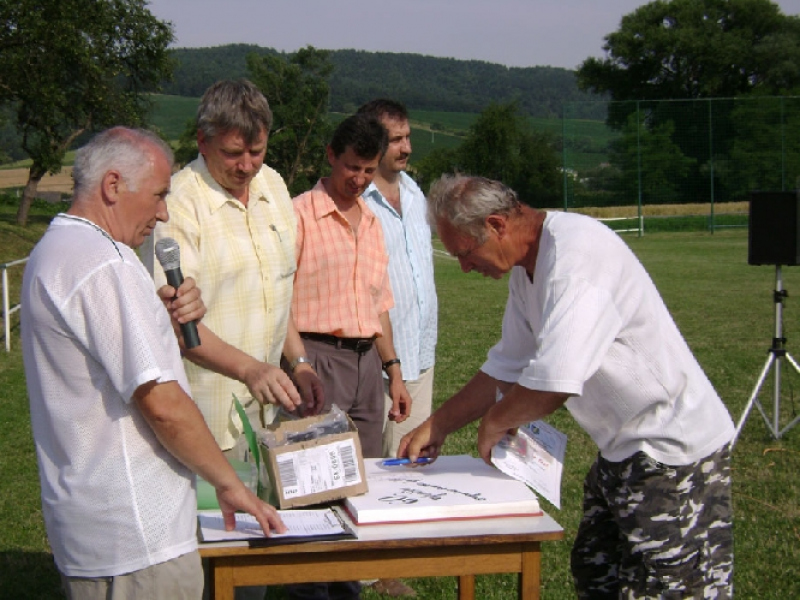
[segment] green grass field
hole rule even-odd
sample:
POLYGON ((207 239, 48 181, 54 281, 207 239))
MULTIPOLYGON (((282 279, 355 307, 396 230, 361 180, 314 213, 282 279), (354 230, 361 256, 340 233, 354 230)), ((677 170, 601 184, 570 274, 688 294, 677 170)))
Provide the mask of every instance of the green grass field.
MULTIPOLYGON (((775 268, 747 266, 747 231, 738 229, 714 233, 662 233, 624 237, 646 266, 693 351, 731 411, 737 422, 767 357, 774 331, 775 268)), ((758 411, 752 411, 734 451, 735 559, 735 584, 737 597, 782 600, 800 597, 800 425, 778 440, 771 438, 758 411)), ((7 355, 0 345, 0 418, 4 434, 0 440, 0 476, 3 482, 0 516, 0 597, 12 599, 59 598, 58 579, 53 567, 42 522, 39 493, 20 349, 18 320, 13 318, 12 351, 7 355)), ((440 301, 440 334, 436 366, 435 401, 437 406, 458 389, 480 366, 490 345, 497 339, 506 296, 506 282, 484 279, 479 275, 461 273, 454 259, 438 258, 435 266, 440 301)), ((543 500, 543 507, 565 528, 565 541, 543 543, 542 598, 549 600, 574 598, 568 564, 569 550, 579 520, 582 479, 597 450, 564 410, 548 420, 569 436, 562 488, 562 510, 557 510, 543 500)), ((0 263, 26 256, 50 217, 37 214, 30 229, 23 230, 11 224, 14 218, 0 207, 0 263)), ((789 293, 784 312, 784 333, 789 351, 800 357, 800 306, 793 294, 800 291, 800 268, 784 267, 783 286, 789 293)), ((506 600, 517 596, 515 576, 478 576, 476 597, 489 600, 506 600)), ((780 423, 783 427, 800 409, 796 395, 800 379, 788 365, 783 369, 780 423)), ((409 580, 423 599, 452 599, 457 596, 454 577, 409 580)), ((450 436, 444 449, 446 454, 474 453, 476 425, 450 436)), ((768 414, 772 414, 772 378, 768 380, 760 397, 768 414)), ((10 274, 13 285, 12 300, 18 299, 19 270, 10 274)), ((381 598, 367 588, 363 595, 366 600, 381 598)))
POLYGON ((165 137, 170 140, 177 140, 185 130, 188 122, 194 121, 200 98, 191 98, 187 97, 153 94, 151 98, 153 105, 150 122, 158 128, 165 137))

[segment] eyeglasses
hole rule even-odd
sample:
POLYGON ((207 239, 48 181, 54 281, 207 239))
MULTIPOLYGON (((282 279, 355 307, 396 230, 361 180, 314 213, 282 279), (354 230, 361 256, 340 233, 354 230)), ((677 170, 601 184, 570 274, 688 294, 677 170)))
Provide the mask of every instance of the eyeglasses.
POLYGON ((453 256, 459 260, 464 260, 468 259, 471 255, 484 245, 485 245, 489 238, 475 245, 471 248, 467 250, 453 254, 453 256))

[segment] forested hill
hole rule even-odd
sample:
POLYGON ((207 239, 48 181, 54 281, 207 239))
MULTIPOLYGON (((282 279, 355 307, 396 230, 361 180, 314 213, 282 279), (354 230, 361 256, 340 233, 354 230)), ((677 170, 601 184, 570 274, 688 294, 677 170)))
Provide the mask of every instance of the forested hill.
MULTIPOLYGON (((515 68, 479 61, 467 61, 403 53, 381 53, 352 50, 335 50, 329 55, 335 68, 331 78, 331 111, 352 112, 363 102, 381 96, 401 100, 412 109, 466 112, 479 112, 492 102, 505 102, 516 99, 523 112, 536 117, 559 117, 563 102, 598 99, 578 90, 574 72, 563 68, 545 67, 515 68)), ((247 76, 246 57, 249 53, 279 54, 276 50, 253 45, 236 44, 209 48, 182 48, 173 50, 176 61, 175 80, 164 85, 164 93, 198 98, 211 83, 222 78, 247 76)))

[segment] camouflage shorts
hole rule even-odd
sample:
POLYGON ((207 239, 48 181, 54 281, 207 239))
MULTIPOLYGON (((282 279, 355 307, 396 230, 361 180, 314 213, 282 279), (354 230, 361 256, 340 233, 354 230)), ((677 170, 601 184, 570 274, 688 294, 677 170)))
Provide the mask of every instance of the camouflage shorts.
POLYGON ((586 599, 701 598, 727 599, 732 597, 733 556, 730 457, 728 445, 697 463, 674 467, 660 463, 641 452, 619 463, 612 463, 598 456, 584 483, 584 513, 571 555, 571 565, 578 597, 586 599))

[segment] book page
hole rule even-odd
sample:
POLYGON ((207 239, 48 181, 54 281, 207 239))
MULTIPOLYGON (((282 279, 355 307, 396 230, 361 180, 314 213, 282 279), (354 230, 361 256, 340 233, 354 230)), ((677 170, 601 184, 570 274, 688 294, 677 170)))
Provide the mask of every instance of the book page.
MULTIPOLYGON (((277 512, 289 530, 285 533, 281 534, 271 532, 269 538, 304 537, 330 536, 351 533, 331 508, 310 510, 283 510, 277 512)), ((206 542, 211 542, 233 540, 247 540, 266 537, 254 516, 244 513, 236 513, 236 528, 232 531, 226 531, 221 511, 200 511, 198 515, 201 531, 201 539, 206 542)))

